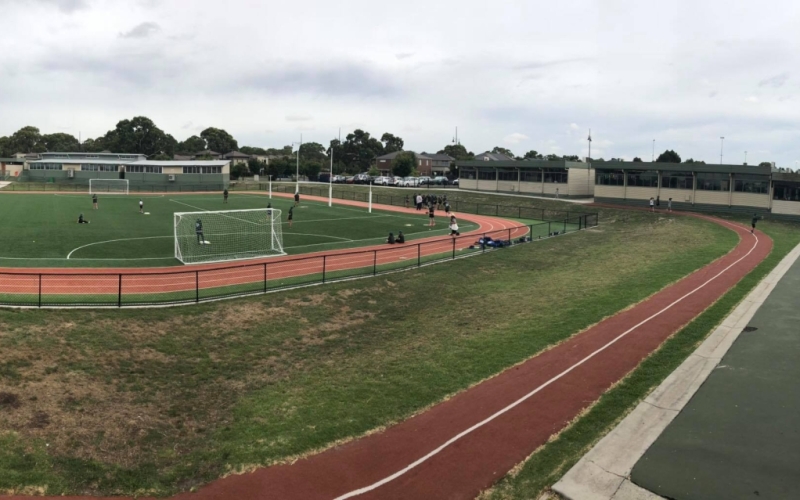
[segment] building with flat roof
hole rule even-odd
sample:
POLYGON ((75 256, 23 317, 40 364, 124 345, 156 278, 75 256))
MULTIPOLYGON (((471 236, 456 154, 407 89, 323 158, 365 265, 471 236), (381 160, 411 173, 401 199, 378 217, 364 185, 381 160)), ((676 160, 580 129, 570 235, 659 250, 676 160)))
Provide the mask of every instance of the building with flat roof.
POLYGON ((483 158, 483 159, 456 162, 459 172, 459 188, 480 191, 527 194, 537 196, 584 198, 592 196, 594 185, 594 171, 588 163, 560 160, 556 161, 540 160, 495 160, 483 158))
POLYGON ((162 186, 166 190, 187 188, 191 186, 196 188, 223 189, 229 185, 230 173, 230 160, 190 160, 182 161, 160 160, 148 160, 145 155, 112 153, 42 153, 39 159, 25 161, 23 171, 16 177, 24 181, 71 183, 76 184, 88 184, 90 179, 128 179, 129 185, 157 189, 162 186))

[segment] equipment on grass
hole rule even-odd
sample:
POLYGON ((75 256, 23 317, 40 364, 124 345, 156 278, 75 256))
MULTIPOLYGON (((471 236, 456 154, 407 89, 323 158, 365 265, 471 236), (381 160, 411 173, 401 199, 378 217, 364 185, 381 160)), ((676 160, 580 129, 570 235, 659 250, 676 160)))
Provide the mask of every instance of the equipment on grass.
POLYGON ((257 209, 174 213, 174 234, 175 258, 185 264, 206 263, 284 255, 282 234, 281 209, 257 209), (198 243, 195 223, 199 218, 202 222, 202 243, 198 243))
POLYGON ((129 181, 126 179, 100 179, 94 178, 89 180, 90 194, 102 193, 107 194, 121 194, 125 195, 129 194, 129 181))

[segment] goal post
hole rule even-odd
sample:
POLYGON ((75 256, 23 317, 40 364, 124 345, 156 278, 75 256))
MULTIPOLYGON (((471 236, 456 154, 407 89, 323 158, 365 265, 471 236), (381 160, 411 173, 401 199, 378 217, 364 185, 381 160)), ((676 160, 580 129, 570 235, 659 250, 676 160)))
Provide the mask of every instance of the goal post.
POLYGON ((282 232, 281 209, 259 209, 193 212, 174 212, 174 236, 175 258, 184 264, 210 263, 284 255, 282 232))
POLYGON ((126 179, 105 179, 93 178, 89 180, 89 188, 90 194, 97 194, 101 193, 108 194, 122 194, 126 195, 129 194, 129 181, 126 179))

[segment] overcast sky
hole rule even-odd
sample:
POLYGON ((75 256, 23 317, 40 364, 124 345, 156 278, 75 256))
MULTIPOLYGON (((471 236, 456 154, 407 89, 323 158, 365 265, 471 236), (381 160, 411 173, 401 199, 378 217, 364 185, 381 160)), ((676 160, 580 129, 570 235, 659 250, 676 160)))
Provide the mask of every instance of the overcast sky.
POLYGON ((407 149, 432 152, 451 142, 456 125, 462 145, 477 153, 499 145, 521 155, 532 148, 542 153, 587 155, 587 134, 592 128, 592 156, 650 159, 653 138, 657 154, 669 147, 685 157, 719 162, 720 136, 724 136, 724 162, 735 163, 767 161, 794 168, 799 153, 800 68, 800 2, 661 1, 405 0, 401 2, 297 0, 292 2, 229 0, 0 0, 0 135, 8 135, 25 125, 37 125, 43 133, 66 132, 86 138, 104 134, 121 119, 145 114, 180 141, 210 125, 226 129, 244 145, 278 147, 300 139, 327 144, 341 126, 343 135, 359 127, 376 136, 388 131, 404 138, 407 149))

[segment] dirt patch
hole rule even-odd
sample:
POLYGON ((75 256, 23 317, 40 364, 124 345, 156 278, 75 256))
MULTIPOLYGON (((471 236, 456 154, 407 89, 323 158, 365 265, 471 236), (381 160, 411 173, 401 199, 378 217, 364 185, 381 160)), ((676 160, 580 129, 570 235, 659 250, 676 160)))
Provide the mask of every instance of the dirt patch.
POLYGON ((42 429, 46 427, 50 424, 50 419, 49 415, 45 412, 41 411, 36 411, 33 415, 28 424, 28 427, 35 429, 42 429))
POLYGON ((13 393, 4 392, 0 392, 0 409, 5 408, 9 408, 14 409, 19 408, 21 404, 18 395, 13 393))

